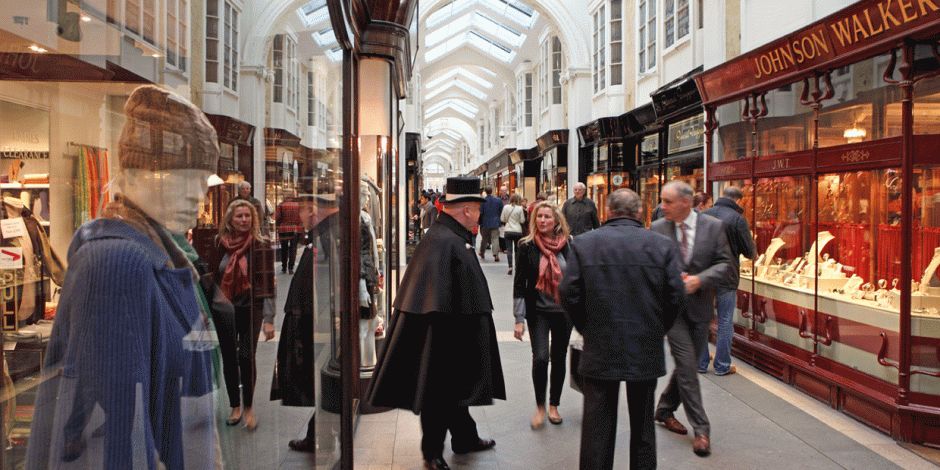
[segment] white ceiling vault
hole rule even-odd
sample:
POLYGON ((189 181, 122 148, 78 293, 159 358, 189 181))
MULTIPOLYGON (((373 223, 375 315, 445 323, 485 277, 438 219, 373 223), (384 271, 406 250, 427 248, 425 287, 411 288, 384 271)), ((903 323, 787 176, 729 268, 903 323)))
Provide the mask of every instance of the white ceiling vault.
MULTIPOLYGON (((515 90, 515 71, 525 62, 538 63, 540 53, 539 40, 548 29, 559 36, 568 66, 585 68, 589 56, 586 37, 578 21, 570 21, 584 1, 558 0, 431 0, 418 2, 419 41, 414 72, 422 78, 420 92, 424 116, 417 116, 423 137, 424 158, 440 156, 453 166, 452 155, 464 144, 475 150, 477 142, 477 121, 487 116, 491 106, 504 100, 506 89, 515 90)), ((272 0, 264 2, 251 2, 247 8, 255 10, 242 15, 251 22, 247 31, 243 62, 247 66, 263 66, 273 35, 288 30, 298 39, 298 58, 304 61, 325 55, 334 60, 341 59, 341 52, 332 32, 325 0, 272 0)))

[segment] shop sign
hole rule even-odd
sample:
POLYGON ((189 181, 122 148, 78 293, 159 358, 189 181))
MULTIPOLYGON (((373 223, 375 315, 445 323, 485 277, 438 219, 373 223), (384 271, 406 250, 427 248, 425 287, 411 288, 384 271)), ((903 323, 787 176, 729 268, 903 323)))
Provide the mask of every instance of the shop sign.
POLYGON ((741 159, 732 161, 712 163, 708 165, 708 176, 709 180, 724 180, 736 178, 748 178, 752 175, 750 174, 752 159, 741 159))
POLYGON ((0 232, 4 239, 9 239, 28 235, 22 217, 14 217, 16 218, 11 218, 0 220, 0 232))
POLYGON ((755 174, 762 174, 782 172, 792 173, 802 171, 810 171, 812 167, 812 156, 811 152, 803 152, 795 154, 788 154, 785 156, 774 156, 758 158, 755 162, 755 174))
MULTIPOLYGON (((4 247, 0 249, 0 269, 14 269, 24 267, 23 263, 22 248, 18 247, 4 247)), ((19 219, 22 223, 22 219, 19 219)))
POLYGON ((900 164, 901 156, 901 141, 899 137, 898 138, 884 139, 872 143, 856 144, 820 149, 816 167, 821 169, 826 168, 860 165, 885 164, 900 164))
POLYGON ((900 36, 911 30, 940 20, 940 0, 870 0, 861 2, 721 66, 705 72, 696 78, 705 101, 710 102, 760 86, 766 87, 798 72, 820 67, 828 62, 900 36))
POLYGON ((703 115, 701 114, 695 116, 669 125, 669 130, 668 153, 671 155, 682 151, 702 147, 704 143, 704 136, 703 115))

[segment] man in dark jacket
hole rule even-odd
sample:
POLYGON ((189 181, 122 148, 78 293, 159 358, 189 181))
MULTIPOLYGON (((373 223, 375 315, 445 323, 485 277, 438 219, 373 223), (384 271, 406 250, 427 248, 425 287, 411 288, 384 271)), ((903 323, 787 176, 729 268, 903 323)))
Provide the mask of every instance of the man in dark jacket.
POLYGON ((586 187, 584 183, 578 182, 573 187, 574 196, 566 201, 562 207, 562 212, 565 217, 570 229, 570 235, 576 236, 597 228, 600 226, 596 205, 590 198, 586 197, 586 187))
POLYGON ((393 306, 395 313, 390 322, 388 337, 379 356, 367 399, 373 406, 409 409, 420 416, 423 433, 421 448, 426 469, 450 469, 442 457, 446 433, 450 429, 452 449, 457 454, 486 450, 494 446, 496 441, 480 438, 467 406, 491 405, 494 398, 505 399, 506 395, 492 314, 493 307, 487 283, 470 241, 470 230, 477 225, 480 214, 480 184, 478 178, 448 177, 444 209, 417 246, 404 274, 393 306))
POLYGON ((671 239, 679 248, 682 258, 683 281, 689 300, 687 314, 680 317, 667 334, 670 350, 675 362, 675 368, 657 406, 655 417, 671 431, 680 434, 687 434, 687 429, 673 416, 679 405, 683 405, 694 432, 693 451, 703 457, 710 454, 710 425, 703 406, 696 368, 703 350, 707 350, 707 329, 714 315, 713 308, 715 288, 725 285, 732 274, 732 259, 724 229, 720 220, 692 211, 693 188, 682 181, 673 180, 662 187, 661 196, 664 218, 652 223, 650 229, 671 239))
MULTIPOLYGON (((701 213, 715 217, 722 221, 731 251, 733 269, 726 286, 716 286, 715 292, 718 322, 717 327, 716 352, 714 358, 714 366, 715 374, 721 376, 735 373, 736 369, 731 363, 730 351, 733 333, 733 316, 739 279, 740 263, 739 258, 742 254, 746 259, 753 259, 755 255, 755 245, 746 219, 742 216, 743 210, 738 203, 743 197, 743 191, 736 186, 730 185, 723 190, 722 197, 716 200, 713 206, 701 213)), ((707 347, 699 359, 698 370, 701 374, 707 372, 710 359, 707 347)))
POLYGON ((500 218, 504 205, 501 198, 494 195, 492 187, 487 187, 484 191, 488 194, 480 207, 480 213, 479 224, 481 239, 479 255, 481 259, 484 259, 487 248, 492 246, 492 250, 495 261, 499 261, 500 248, 498 243, 499 237, 500 218))
POLYGON ((667 238, 644 228, 639 220, 642 200, 630 189, 619 189, 609 196, 607 206, 611 218, 600 228, 578 237, 571 242, 569 257, 559 289, 561 301, 574 325, 584 335, 584 347, 578 371, 584 376, 584 405, 580 457, 580 469, 612 469, 616 436, 617 405, 620 381, 625 381, 631 429, 630 469, 656 468, 656 451, 653 406, 657 378, 665 375, 663 337, 686 307, 685 289, 680 273, 681 258, 676 245, 667 238))

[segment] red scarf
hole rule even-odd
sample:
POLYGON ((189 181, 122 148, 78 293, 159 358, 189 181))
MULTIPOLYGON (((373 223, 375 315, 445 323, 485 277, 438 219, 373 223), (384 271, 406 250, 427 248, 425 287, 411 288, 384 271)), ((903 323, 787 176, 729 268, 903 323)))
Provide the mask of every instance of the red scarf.
POLYGON ((567 239, 563 237, 558 237, 551 239, 544 238, 540 232, 536 231, 533 237, 533 239, 542 252, 542 256, 540 261, 538 279, 536 286, 537 289, 553 297, 556 303, 560 303, 558 288, 562 275, 556 254, 567 244, 567 239))
POLYGON ((222 244, 230 252, 230 257, 222 277, 221 288, 230 301, 234 301, 235 297, 250 288, 251 284, 248 271, 248 260, 246 254, 253 240, 250 233, 246 233, 240 236, 233 235, 221 239, 222 244))

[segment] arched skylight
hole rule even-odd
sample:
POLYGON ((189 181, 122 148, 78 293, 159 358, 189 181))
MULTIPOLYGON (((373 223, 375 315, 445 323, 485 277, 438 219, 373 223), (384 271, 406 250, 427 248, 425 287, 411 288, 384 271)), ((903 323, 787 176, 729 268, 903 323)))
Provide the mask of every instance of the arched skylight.
POLYGON ((426 100, 430 100, 441 93, 453 87, 456 87, 466 92, 480 100, 485 101, 487 97, 486 93, 476 88, 464 81, 458 78, 457 78, 428 93, 425 97, 426 100))
MULTIPOLYGON (((487 89, 491 89, 494 85, 492 83, 467 70, 462 67, 457 67, 449 71, 430 81, 425 84, 425 89, 429 90, 444 82, 449 80, 453 77, 459 75, 466 78, 479 85, 487 89)), ((489 74, 496 75, 491 70, 481 69, 489 74)))
POLYGON ((479 111, 478 107, 464 100, 452 99, 448 99, 435 104, 425 110, 425 120, 436 114, 448 108, 452 109, 469 118, 473 119, 479 111))
POLYGON ((479 11, 475 11, 464 15, 430 33, 425 36, 425 47, 429 48, 471 27, 478 29, 509 44, 514 47, 521 47, 525 41, 526 35, 479 11))
POLYGON ((441 44, 425 52, 425 62, 430 63, 439 58, 466 44, 473 46, 496 59, 508 64, 515 58, 516 52, 486 37, 475 31, 471 30, 452 38, 441 44))
POLYGON ((441 164, 437 162, 429 163, 424 165, 425 172, 435 174, 444 174, 444 168, 441 164))
POLYGON ((336 43, 336 38, 332 26, 323 28, 311 34, 314 40, 318 46, 323 47, 331 44, 336 43))
POLYGON ((516 0, 455 0, 438 9, 428 16, 426 22, 426 27, 430 29, 435 27, 466 10, 478 5, 484 7, 529 30, 536 22, 538 18, 538 13, 526 4, 516 0))
POLYGON ((329 20, 329 13, 326 0, 314 0, 307 3, 297 10, 297 13, 306 26, 310 27, 318 25, 329 20))

